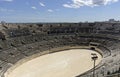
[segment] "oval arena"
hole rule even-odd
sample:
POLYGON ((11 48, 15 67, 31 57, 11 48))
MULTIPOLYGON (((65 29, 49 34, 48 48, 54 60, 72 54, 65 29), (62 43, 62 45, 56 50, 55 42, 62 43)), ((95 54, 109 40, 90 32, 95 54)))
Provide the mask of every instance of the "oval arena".
POLYGON ((8 74, 6 72, 5 77, 74 77, 79 75, 93 68, 93 61, 91 61, 91 53, 95 53, 99 56, 96 64, 99 64, 102 58, 100 54, 94 51, 85 49, 72 49, 68 50, 64 50, 59 52, 54 53, 41 56, 31 60, 22 64, 17 63, 20 65, 16 67, 13 71, 11 69, 8 74))
POLYGON ((91 59, 91 53, 95 53, 98 55, 98 59, 96 61, 95 73, 95 77, 108 77, 108 75, 110 75, 114 74, 119 71, 120 65, 120 47, 119 49, 120 43, 120 24, 118 23, 96 22, 94 23, 4 23, 0 24, 0 76, 3 77, 77 77, 92 77, 93 75, 93 62, 91 59))

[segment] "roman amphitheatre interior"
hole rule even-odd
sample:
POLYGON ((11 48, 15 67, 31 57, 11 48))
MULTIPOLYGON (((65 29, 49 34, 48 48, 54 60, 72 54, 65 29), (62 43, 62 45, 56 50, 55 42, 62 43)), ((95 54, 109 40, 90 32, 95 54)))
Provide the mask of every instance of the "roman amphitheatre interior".
POLYGON ((89 23, 91 22, 81 23, 9 23, 1 22, 0 27, 0 77, 119 77, 120 67, 120 47, 119 49, 120 43, 120 23, 116 22, 97 22, 89 23))

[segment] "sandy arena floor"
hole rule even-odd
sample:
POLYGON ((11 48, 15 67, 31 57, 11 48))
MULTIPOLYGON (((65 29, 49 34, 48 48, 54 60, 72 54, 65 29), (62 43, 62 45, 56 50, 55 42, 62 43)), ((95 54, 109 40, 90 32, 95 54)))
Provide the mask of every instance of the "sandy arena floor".
POLYGON ((86 72, 87 71, 93 67, 93 61, 91 59, 91 53, 96 53, 98 56, 99 57, 96 63, 97 65, 101 60, 102 58, 100 54, 91 50, 83 49, 70 49, 72 50, 67 50, 60 52, 58 52, 42 56, 39 57, 31 60, 23 64, 16 68, 9 74, 7 74, 6 72, 5 77, 74 77, 81 74, 82 73, 86 72))

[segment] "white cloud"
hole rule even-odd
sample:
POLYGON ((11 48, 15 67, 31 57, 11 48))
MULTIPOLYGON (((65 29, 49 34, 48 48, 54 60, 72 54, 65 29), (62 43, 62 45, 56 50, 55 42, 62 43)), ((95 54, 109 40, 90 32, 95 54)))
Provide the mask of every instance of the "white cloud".
POLYGON ((14 10, 4 8, 0 8, 0 12, 14 12, 14 10))
POLYGON ((45 4, 44 4, 40 2, 40 4, 39 2, 40 6, 45 7, 45 4))
POLYGON ((48 12, 53 12, 53 10, 52 9, 48 9, 48 12))
POLYGON ((35 10, 38 9, 34 6, 30 7, 35 10))
POLYGON ((80 8, 82 6, 88 6, 92 7, 97 6, 110 4, 116 2, 120 1, 118 0, 72 0, 73 3, 69 4, 71 3, 63 4, 63 7, 70 8, 80 8))
POLYGON ((14 0, 0 0, 1 1, 12 2, 14 0))
POLYGON ((80 6, 73 4, 63 4, 64 7, 69 8, 79 8, 80 6))

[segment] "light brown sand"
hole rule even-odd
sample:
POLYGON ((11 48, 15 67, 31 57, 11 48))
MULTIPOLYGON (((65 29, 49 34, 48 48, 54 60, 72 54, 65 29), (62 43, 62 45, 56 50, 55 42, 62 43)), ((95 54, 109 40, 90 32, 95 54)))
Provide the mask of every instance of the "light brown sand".
POLYGON ((74 77, 91 69, 92 69, 93 65, 93 61, 91 59, 91 53, 96 53, 98 56, 99 57, 96 63, 97 65, 101 60, 102 58, 100 54, 91 50, 83 49, 70 49, 72 50, 67 50, 60 52, 58 52, 42 56, 38 57, 27 62, 14 69, 11 73, 7 74, 6 72, 5 77, 74 77))

